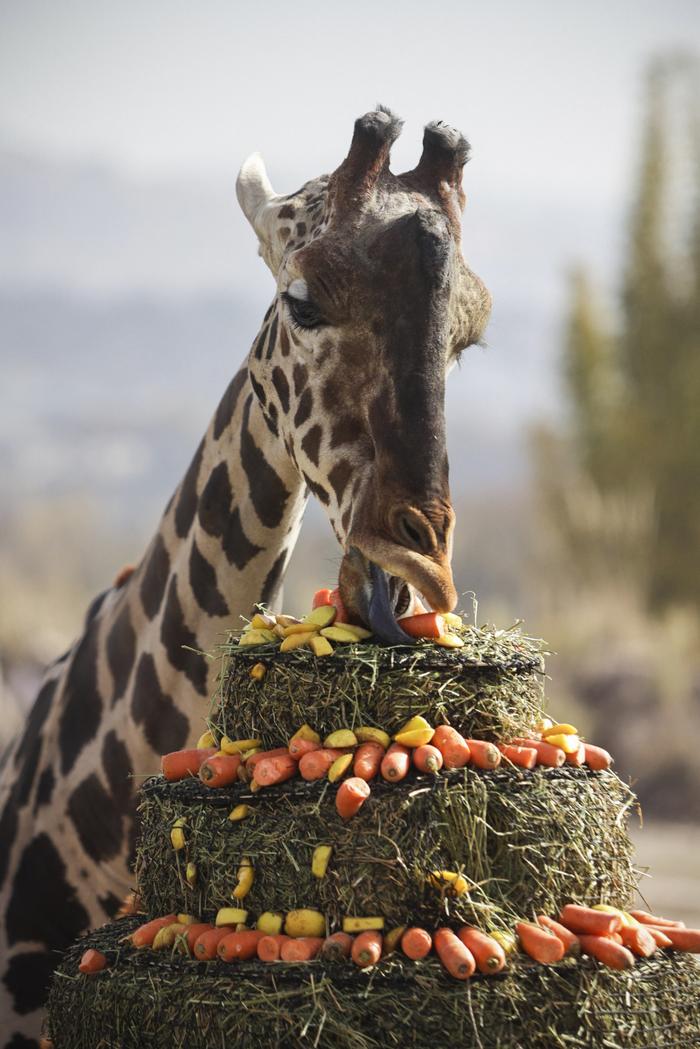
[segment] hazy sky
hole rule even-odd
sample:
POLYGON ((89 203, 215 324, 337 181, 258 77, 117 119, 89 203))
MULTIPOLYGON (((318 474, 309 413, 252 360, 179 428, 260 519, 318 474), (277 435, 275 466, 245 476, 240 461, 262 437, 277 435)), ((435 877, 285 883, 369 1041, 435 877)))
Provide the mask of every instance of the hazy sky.
MULTIPOLYGON (((700 46, 700 3, 696 0, 428 0, 403 2, 310 0, 258 3, 217 0, 57 0, 0 0, 0 141, 69 158, 106 160, 138 174, 231 173, 250 150, 262 149, 272 173, 298 182, 337 165, 348 145, 353 119, 380 99, 406 118, 405 132, 394 153, 396 170, 415 164, 423 122, 442 118, 466 131, 475 148, 466 188, 473 193, 484 187, 506 194, 608 202, 619 199, 629 183, 641 93, 640 74, 647 56, 664 46, 700 46)), ((278 184, 280 193, 296 187, 278 184)))

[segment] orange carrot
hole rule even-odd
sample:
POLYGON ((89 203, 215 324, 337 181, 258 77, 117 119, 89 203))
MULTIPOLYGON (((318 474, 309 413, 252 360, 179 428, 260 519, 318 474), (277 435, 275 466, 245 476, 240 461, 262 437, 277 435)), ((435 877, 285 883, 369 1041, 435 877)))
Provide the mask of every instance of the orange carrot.
POLYGON ((420 772, 435 774, 442 768, 444 759, 441 751, 436 747, 430 744, 425 744, 413 750, 413 763, 420 772))
POLYGON ((297 761, 306 754, 321 749, 321 744, 311 740, 305 739, 301 737, 297 737, 290 740, 288 747, 289 754, 297 761))
POLYGON ((288 755, 290 751, 285 747, 279 747, 270 750, 262 751, 252 755, 246 760, 245 765, 247 772, 253 775, 257 766, 260 761, 272 758, 288 755))
POLYGON ((454 978, 466 981, 474 972, 476 968, 476 962, 471 952, 449 928, 441 927, 434 932, 433 940, 436 952, 448 973, 454 978))
POLYGON ((516 929, 522 949, 534 960, 543 964, 553 964, 559 962, 565 955, 565 945, 554 932, 544 927, 527 922, 517 922, 516 929))
POLYGON ((586 763, 586 756, 585 743, 581 740, 577 749, 574 753, 566 754, 566 762, 575 767, 580 767, 586 763))
POLYGON ((479 971, 484 974, 492 974, 500 971, 505 967, 506 961, 505 952, 498 942, 480 930, 464 925, 457 933, 459 939, 472 953, 479 971))
POLYGON ((330 602, 336 609, 336 616, 335 623, 338 624, 346 623, 349 621, 346 609, 340 593, 340 589, 336 587, 331 593, 330 598, 330 602))
POLYGON ((108 965, 108 961, 105 955, 100 951, 93 949, 88 949, 83 953, 78 967, 80 972, 86 974, 92 974, 104 970, 108 965))
POLYGON ((169 781, 176 781, 184 778, 189 775, 196 776, 204 761, 218 752, 218 748, 197 748, 181 750, 166 754, 161 757, 161 767, 164 777, 169 781))
POLYGON ((573 932, 580 934, 604 935, 619 931, 623 922, 619 915, 595 910, 588 907, 572 904, 567 904, 560 912, 559 921, 573 932))
POLYGON ((600 747, 588 743, 584 743, 585 757, 586 764, 593 770, 604 770, 609 768, 613 761, 612 757, 608 751, 600 747))
POLYGON ((494 769, 498 767, 501 761, 501 755, 496 746, 492 743, 480 740, 468 739, 465 741, 469 747, 471 756, 471 762, 477 767, 483 769, 494 769))
POLYGON ((342 932, 337 932, 327 937, 323 944, 319 953, 324 960, 331 961, 340 961, 350 956, 353 942, 353 938, 350 934, 342 932))
POLYGON ((622 945, 605 936, 593 935, 581 935, 579 939, 583 953, 590 955, 609 967, 620 970, 628 969, 635 965, 634 956, 631 951, 622 945))
POLYGON ((194 945, 198 937, 205 932, 210 930, 215 927, 209 923, 193 923, 182 928, 185 933, 185 941, 190 955, 192 955, 194 950, 194 945))
POLYGON ((426 930, 417 927, 413 927, 406 930, 401 939, 401 948, 406 956, 413 960, 418 960, 427 956, 432 948, 432 937, 426 930))
POLYGON ((290 938, 283 934, 274 934, 272 935, 264 935, 258 940, 257 947, 257 955, 260 960, 268 962, 279 960, 282 943, 290 938))
POLYGON ((262 786, 268 786, 283 782, 291 778, 297 774, 298 768, 297 763, 290 754, 268 758, 256 764, 255 771, 255 780, 262 786))
POLYGON ((664 926, 659 929, 671 940, 672 944, 675 949, 691 953, 700 953, 700 929, 695 929, 681 928, 669 926, 664 926))
POLYGON ((368 930, 357 935, 353 943, 351 950, 351 956, 356 965, 363 968, 376 964, 380 960, 382 951, 382 938, 381 933, 372 930, 368 930))
POLYGON ((567 954, 580 952, 580 946, 578 938, 574 933, 563 925, 545 915, 541 914, 536 916, 537 923, 542 927, 548 929, 556 935, 563 943, 567 954))
POLYGON ((645 926, 653 937, 657 946, 663 948, 667 948, 672 946, 672 940, 661 929, 650 926, 645 926))
POLYGON ((154 919, 138 927, 131 935, 131 941, 134 947, 139 948, 150 947, 158 931, 163 928, 177 921, 177 914, 171 914, 158 918, 154 919))
POLYGON ((470 747, 462 735, 455 729, 448 725, 441 725, 436 728, 430 744, 437 748, 442 754, 444 767, 448 769, 464 767, 469 762, 471 755, 470 747))
POLYGON ((332 764, 338 757, 342 755, 343 751, 339 749, 325 748, 321 748, 303 755, 299 763, 299 771, 301 775, 305 780, 310 781, 321 779, 325 777, 332 764))
POLYGON ((393 782, 397 782, 406 777, 410 764, 410 749, 397 743, 392 743, 388 749, 381 763, 381 774, 384 779, 393 782))
POLYGON ((223 927, 214 928, 204 932, 196 939, 193 952, 194 956, 197 960, 211 960, 217 957, 217 949, 219 942, 234 931, 230 927, 222 926, 223 927))
POLYGON ((359 777, 350 777, 341 783, 336 793, 336 810, 343 820, 348 820, 356 814, 370 795, 370 788, 367 782, 359 777))
POLYGON ((316 591, 312 600, 312 609, 316 609, 317 607, 331 605, 333 604, 332 597, 332 591, 327 588, 323 588, 316 591))
POLYGON ((257 956, 257 946, 259 941, 265 935, 259 930, 249 930, 234 931, 225 936, 218 942, 216 952, 219 959, 226 962, 248 960, 257 956))
POLYGON ((681 921, 677 921, 659 917, 642 910, 634 910, 629 912, 635 919, 646 925, 651 925, 665 927, 685 928, 685 923, 681 921))
POLYGON ((503 756, 514 765, 530 770, 536 766, 538 754, 536 749, 530 747, 520 746, 513 744, 499 744, 498 749, 503 756))
POLYGON ((561 767, 564 763, 566 759, 566 754, 561 748, 548 743, 545 741, 532 740, 527 738, 520 738, 513 741, 518 745, 534 749, 537 755, 537 764, 549 767, 561 767))
POLYGON ((640 924, 637 926, 622 926, 619 933, 623 945, 629 949, 632 953, 640 957, 650 957, 657 949, 657 944, 649 929, 640 924))
POLYGON ((354 775, 366 781, 371 781, 378 774, 385 752, 385 748, 379 743, 375 741, 368 741, 360 745, 357 749, 354 756, 353 769, 354 775))
POLYGON ((411 637, 418 638, 429 638, 436 639, 447 633, 443 616, 433 612, 429 612, 403 618, 398 621, 399 626, 411 637))
POLYGON ((237 775, 241 760, 240 754, 216 754, 206 760, 202 765, 199 771, 199 778, 207 786, 213 788, 223 787, 237 780, 237 775))
POLYGON ((322 937, 310 937, 303 937, 289 938, 281 945, 280 952, 281 960, 287 962, 304 962, 312 960, 319 953, 324 941, 322 937))

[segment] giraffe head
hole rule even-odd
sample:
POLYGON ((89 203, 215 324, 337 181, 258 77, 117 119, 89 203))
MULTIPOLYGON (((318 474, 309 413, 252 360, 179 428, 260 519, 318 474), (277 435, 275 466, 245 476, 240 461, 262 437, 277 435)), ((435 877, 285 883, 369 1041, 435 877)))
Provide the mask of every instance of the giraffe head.
POLYGON ((277 281, 277 293, 248 361, 251 381, 269 425, 279 436, 313 494, 322 502, 344 552, 340 572, 341 593, 348 610, 388 642, 408 640, 395 621, 410 607, 415 592, 435 611, 451 611, 457 600, 450 563, 454 517, 450 501, 444 415, 444 382, 463 349, 481 338, 490 312, 490 294, 465 263, 461 252, 462 172, 470 147, 459 132, 438 122, 426 126, 421 157, 415 169, 397 176, 389 168, 390 149, 401 129, 401 121, 382 106, 357 120, 349 153, 334 173, 308 182, 296 194, 275 195, 258 154, 244 163, 237 184, 238 199, 259 240, 259 251, 277 281))

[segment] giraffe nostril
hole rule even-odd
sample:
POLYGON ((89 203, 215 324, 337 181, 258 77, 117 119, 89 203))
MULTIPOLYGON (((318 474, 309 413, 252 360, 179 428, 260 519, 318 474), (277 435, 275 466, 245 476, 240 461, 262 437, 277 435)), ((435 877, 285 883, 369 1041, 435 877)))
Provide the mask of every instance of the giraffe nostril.
POLYGON ((428 553, 435 548, 436 539, 432 528, 419 512, 411 510, 402 510, 395 516, 395 531, 396 537, 402 545, 421 553, 428 553))

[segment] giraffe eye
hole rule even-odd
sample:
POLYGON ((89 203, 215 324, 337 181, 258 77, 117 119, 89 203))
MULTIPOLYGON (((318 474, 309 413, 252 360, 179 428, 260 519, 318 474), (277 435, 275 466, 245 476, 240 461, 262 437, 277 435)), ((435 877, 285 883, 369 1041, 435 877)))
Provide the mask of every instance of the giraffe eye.
POLYGON ((317 328, 321 326, 325 323, 320 313, 317 308, 310 300, 297 298, 285 292, 282 296, 291 319, 292 323, 295 327, 309 330, 317 328))

